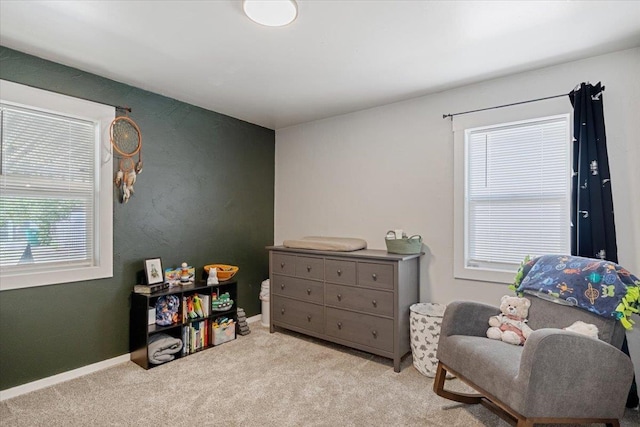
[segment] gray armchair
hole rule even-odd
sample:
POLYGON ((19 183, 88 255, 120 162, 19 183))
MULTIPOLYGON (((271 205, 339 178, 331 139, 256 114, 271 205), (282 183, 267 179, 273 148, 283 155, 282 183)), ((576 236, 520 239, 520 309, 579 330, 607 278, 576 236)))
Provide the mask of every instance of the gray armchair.
POLYGON ((530 427, 537 423, 604 423, 608 426, 618 426, 625 409, 626 398, 633 378, 633 366, 629 357, 619 350, 624 339, 624 329, 618 321, 598 316, 587 311, 525 295, 532 303, 529 309, 529 325, 534 331, 522 347, 486 338, 489 317, 499 313, 499 308, 472 302, 454 302, 447 307, 443 319, 437 353, 439 361, 433 390, 442 397, 468 404, 482 404, 518 427, 530 427), (599 332, 599 340, 559 329, 569 326, 577 320, 597 325, 599 332), (480 394, 466 394, 444 390, 446 372, 454 374, 480 394))

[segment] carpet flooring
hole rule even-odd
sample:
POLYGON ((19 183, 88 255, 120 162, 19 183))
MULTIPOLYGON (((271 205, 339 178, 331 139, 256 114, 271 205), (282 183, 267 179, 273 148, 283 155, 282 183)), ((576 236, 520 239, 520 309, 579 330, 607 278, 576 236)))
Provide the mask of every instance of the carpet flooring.
MULTIPOLYGON (((432 390, 433 380, 422 375, 412 366, 410 354, 403 360, 401 373, 394 373, 391 360, 281 330, 272 334, 258 323, 251 323, 251 334, 222 345, 154 368, 147 371, 129 362, 47 388, 0 402, 0 426, 315 426, 402 426, 471 427, 475 426, 508 427, 507 423, 480 405, 465 405, 439 398, 432 390)), ((622 427, 640 426, 640 415, 637 410, 627 410, 622 427)), ((467 389, 458 379, 448 380, 448 387, 459 390, 467 389)))

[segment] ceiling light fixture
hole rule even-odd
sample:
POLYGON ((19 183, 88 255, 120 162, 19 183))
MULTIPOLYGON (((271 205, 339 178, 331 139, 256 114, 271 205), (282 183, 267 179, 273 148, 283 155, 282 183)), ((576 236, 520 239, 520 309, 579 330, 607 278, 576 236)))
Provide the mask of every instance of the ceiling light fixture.
POLYGON ((252 20, 257 23, 267 26, 277 27, 286 25, 294 21, 297 16, 297 5, 295 0, 243 0, 243 7, 244 13, 252 20))

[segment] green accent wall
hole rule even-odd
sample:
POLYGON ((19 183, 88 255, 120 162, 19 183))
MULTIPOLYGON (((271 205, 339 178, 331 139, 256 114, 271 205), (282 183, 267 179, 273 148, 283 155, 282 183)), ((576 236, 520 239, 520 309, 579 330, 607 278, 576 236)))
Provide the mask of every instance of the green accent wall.
POLYGON ((101 77, 0 46, 0 78, 6 80, 112 105, 132 107, 131 117, 139 125, 142 134, 144 168, 135 185, 135 193, 127 204, 120 204, 114 187, 114 273, 112 278, 0 292, 0 391, 9 388, 128 353, 130 294, 145 258, 161 257, 164 268, 177 266, 184 261, 196 267, 199 276, 205 264, 220 263, 238 265, 238 303, 250 317, 260 312, 260 283, 268 277, 268 254, 264 247, 273 244, 274 228, 274 171, 275 131, 101 77))

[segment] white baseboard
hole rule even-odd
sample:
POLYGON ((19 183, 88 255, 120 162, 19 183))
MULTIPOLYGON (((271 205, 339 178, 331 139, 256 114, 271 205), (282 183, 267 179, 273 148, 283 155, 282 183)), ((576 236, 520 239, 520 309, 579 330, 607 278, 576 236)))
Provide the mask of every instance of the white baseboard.
MULTIPOLYGON (((126 362, 130 361, 130 354, 128 353, 123 355, 65 372, 8 389, 0 391, 0 402, 18 396, 54 385, 114 366, 126 362)), ((247 323, 261 322, 261 313, 247 318, 247 323)))
POLYGON ((58 374, 8 389, 0 391, 0 401, 2 401, 51 386, 95 372, 126 362, 130 361, 130 353, 126 354, 85 366, 69 371, 58 374))
POLYGON ((261 320, 261 314, 259 314, 247 318, 247 323, 253 323, 261 320))

